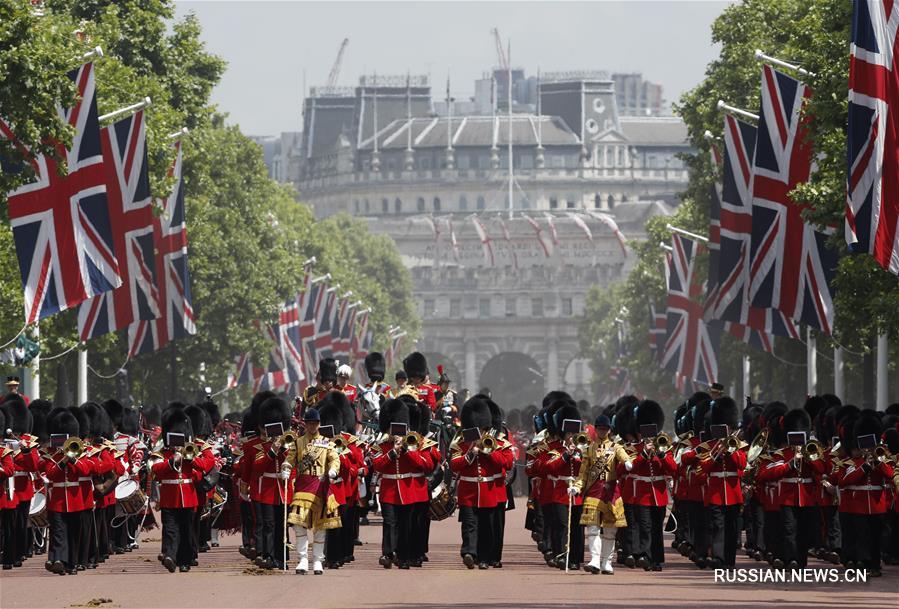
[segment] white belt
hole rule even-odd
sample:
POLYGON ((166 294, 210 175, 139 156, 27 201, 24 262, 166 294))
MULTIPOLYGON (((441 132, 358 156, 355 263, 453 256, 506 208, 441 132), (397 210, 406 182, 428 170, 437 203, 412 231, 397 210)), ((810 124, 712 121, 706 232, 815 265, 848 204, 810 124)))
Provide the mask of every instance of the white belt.
POLYGON ((169 479, 165 480, 160 480, 160 483, 165 484, 187 484, 192 483, 192 480, 186 479, 169 479))
POLYGON ((459 479, 466 482, 487 482, 495 480, 501 478, 503 474, 495 474, 490 476, 479 476, 475 477, 469 476, 460 476, 459 479))
POLYGON ((665 481, 667 477, 663 476, 647 476, 631 475, 630 477, 634 480, 638 481, 647 482, 665 481))
POLYGON ((341 477, 337 477, 339 478, 334 478, 332 481, 331 479, 331 483, 339 483, 343 482, 343 478, 341 477))
POLYGON ((880 486, 872 485, 853 485, 851 486, 842 487, 844 490, 861 491, 876 491, 883 490, 884 487, 880 486))
POLYGON ((280 477, 280 473, 274 472, 267 472, 262 474, 262 477, 269 478, 278 478, 280 477))
POLYGON ((76 480, 78 480, 78 482, 93 482, 93 479, 90 477, 80 477, 76 480))
POLYGON ((814 479, 810 478, 799 478, 795 477, 793 478, 785 478, 781 480, 781 482, 788 483, 812 483, 814 479))
POLYGON ((14 472, 14 477, 27 477, 31 475, 31 472, 18 471, 20 472, 14 472))
POLYGON ((552 481, 564 481, 573 482, 575 479, 575 477, 569 476, 556 476, 551 475, 547 476, 547 478, 552 481))
POLYGON ((52 483, 49 485, 53 488, 76 487, 81 485, 77 482, 59 482, 57 483, 52 483))
POLYGON ((709 475, 711 477, 721 478, 734 477, 739 476, 738 472, 724 471, 718 472, 710 472, 709 475))
POLYGON ((412 472, 414 473, 391 474, 382 474, 382 479, 392 480, 399 479, 403 479, 423 477, 425 475, 420 472, 412 472))

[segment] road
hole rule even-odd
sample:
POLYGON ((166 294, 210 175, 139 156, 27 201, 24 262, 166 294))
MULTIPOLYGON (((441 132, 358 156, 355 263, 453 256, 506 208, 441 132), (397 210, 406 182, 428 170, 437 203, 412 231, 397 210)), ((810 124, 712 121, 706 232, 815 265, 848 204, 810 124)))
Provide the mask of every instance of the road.
MULTIPOLYGON (((56 576, 44 571, 42 557, 31 558, 22 568, 0 574, 0 605, 3 609, 88 607, 157 608, 193 607, 198 608, 384 608, 389 607, 434 609, 445 606, 532 609, 547 607, 638 607, 642 608, 771 606, 858 609, 899 608, 899 567, 885 567, 884 577, 864 583, 810 584, 739 584, 715 583, 712 571, 699 571, 669 548, 664 572, 650 573, 618 567, 614 576, 591 575, 584 572, 565 573, 545 567, 523 525, 524 512, 521 508, 508 514, 503 569, 465 570, 458 555, 459 525, 454 517, 432 526, 430 561, 421 569, 387 571, 378 565, 380 526, 362 527, 363 546, 357 548, 355 563, 337 570, 326 570, 323 576, 270 573, 262 574, 238 554, 239 536, 224 537, 222 546, 200 556, 200 566, 187 573, 168 574, 157 561, 160 530, 142 534, 143 543, 138 551, 113 557, 94 571, 81 572, 76 576, 56 576)), ((738 567, 757 568, 759 564, 745 557, 738 558, 738 567)), ((829 567, 813 560, 810 567, 829 567)))

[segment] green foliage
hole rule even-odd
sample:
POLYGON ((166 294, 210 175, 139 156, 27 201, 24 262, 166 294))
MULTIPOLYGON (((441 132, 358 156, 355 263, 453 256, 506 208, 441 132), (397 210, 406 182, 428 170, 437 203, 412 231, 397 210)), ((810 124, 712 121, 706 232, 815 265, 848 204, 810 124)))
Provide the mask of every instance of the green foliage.
MULTIPOLYGON (((830 244, 842 253, 836 280, 834 340, 819 335, 819 388, 831 380, 826 371, 830 348, 840 343, 853 353, 869 352, 877 333, 887 330, 894 346, 899 338, 899 283, 895 277, 877 266, 868 255, 847 255, 842 230, 845 199, 847 98, 851 4, 840 0, 746 0, 725 9, 712 25, 711 42, 721 45, 720 56, 708 65, 704 79, 675 104, 675 111, 684 119, 697 154, 686 159, 692 176, 671 224, 702 234, 708 234, 709 189, 720 178, 707 150, 706 129, 720 138, 723 130, 723 117, 716 107, 718 99, 756 113, 760 102, 760 65, 754 58, 755 49, 800 64, 815 75, 803 78, 812 88, 812 98, 805 109, 810 139, 814 142, 817 168, 809 182, 800 186, 790 195, 794 201, 808 205, 804 215, 809 221, 836 229, 830 244)), ((636 248, 639 262, 622 289, 618 286, 607 295, 591 294, 584 324, 584 353, 595 353, 614 328, 595 317, 624 306, 630 313, 630 356, 620 365, 629 365, 637 389, 654 397, 670 383, 657 384, 656 365, 648 361, 647 330, 649 301, 661 306, 664 292, 661 241, 669 242, 668 235, 655 224, 646 243, 636 248)), ((752 382, 757 394, 800 401, 805 387, 795 379, 804 374, 805 346, 795 341, 777 338, 776 359, 725 336, 719 356, 719 378, 726 384, 739 381, 742 354, 751 353, 754 362, 752 382)), ((847 356, 847 385, 850 395, 862 386, 860 357, 847 356)), ((602 378, 607 361, 597 359, 594 370, 602 378)))

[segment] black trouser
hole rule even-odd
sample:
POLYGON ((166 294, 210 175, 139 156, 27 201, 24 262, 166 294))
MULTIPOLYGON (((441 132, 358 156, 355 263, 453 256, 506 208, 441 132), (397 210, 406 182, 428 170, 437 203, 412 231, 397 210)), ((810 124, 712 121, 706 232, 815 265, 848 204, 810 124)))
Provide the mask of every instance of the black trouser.
POLYGON ((79 512, 82 519, 80 543, 76 557, 78 565, 86 566, 90 563, 96 561, 96 550, 97 546, 96 541, 96 532, 94 508, 90 508, 79 512))
POLYGON ((381 511, 383 519, 382 532, 382 555, 393 557, 398 561, 407 563, 411 560, 412 512, 413 505, 388 504, 381 502, 381 511))
POLYGON ((275 505, 255 502, 257 523, 257 530, 256 549, 259 556, 270 559, 278 565, 282 565, 284 548, 283 523, 285 512, 284 504, 275 505))
POLYGON ((173 559, 178 566, 190 566, 193 559, 191 540, 193 534, 194 508, 163 508, 161 512, 162 526, 162 554, 173 559))
POLYGON ((412 505, 413 516, 411 534, 411 554, 412 560, 421 560, 428 550, 428 546, 430 527, 430 520, 428 515, 429 503, 428 501, 416 503, 412 505))
MULTIPOLYGON (((505 504, 500 504, 495 508, 497 512, 497 531, 495 537, 495 562, 501 562, 503 553, 504 543, 504 533, 506 517, 506 508, 505 504)), ((510 488, 506 489, 511 492, 510 488)))
POLYGON ((635 510, 637 530, 637 546, 632 553, 636 556, 644 555, 648 557, 651 563, 656 564, 664 563, 663 526, 666 510, 666 506, 648 506, 636 505, 635 510))
POLYGON ((712 557, 721 561, 726 568, 735 566, 736 555, 739 532, 739 524, 738 519, 741 505, 710 505, 707 509, 711 541, 711 551, 712 557))
POLYGON ((780 511, 769 511, 765 510, 764 515, 763 533, 764 539, 764 545, 766 553, 769 552, 776 558, 782 558, 782 536, 781 515, 780 511))
POLYGON ((255 548, 256 530, 254 514, 254 506, 252 502, 240 500, 242 545, 245 548, 255 548))
POLYGON ((703 559, 707 557, 709 546, 709 527, 706 518, 706 513, 704 505, 701 501, 691 501, 684 501, 691 537, 690 541, 694 551, 698 557, 703 559))
POLYGON ((862 514, 840 513, 841 524, 847 533, 843 540, 843 549, 844 561, 851 561, 861 563, 866 569, 881 570, 881 538, 884 514, 866 515, 862 514))
POLYGON ((96 507, 94 516, 95 520, 97 544, 96 548, 96 556, 98 563, 108 557, 110 544, 109 541, 109 529, 108 508, 104 507, 96 507))
POLYGON ((887 524, 889 531, 889 538, 888 538, 884 553, 885 554, 893 558, 899 558, 899 513, 894 510, 888 513, 886 517, 887 524))
POLYGON ((781 506, 782 557, 785 562, 795 561, 802 567, 807 566, 808 550, 815 537, 815 533, 818 522, 817 506, 806 507, 790 506, 781 506))
POLYGON ((499 559, 495 555, 497 528, 496 508, 483 508, 468 506, 459 506, 459 521, 461 525, 462 544, 460 550, 460 556, 470 555, 478 562, 491 564, 499 559))
POLYGON ((822 528, 822 544, 825 549, 838 552, 842 546, 840 522, 838 508, 834 505, 829 505, 820 507, 821 512, 822 528))
POLYGON ((17 561, 23 561, 31 551, 32 547, 32 537, 30 527, 29 515, 30 509, 30 500, 25 501, 20 501, 15 510, 14 520, 14 524, 16 535, 15 556, 17 561))
MULTIPOLYGON (((329 529, 326 531, 325 548, 325 557, 327 561, 333 563, 342 562, 345 558, 345 538, 347 531, 343 526, 337 528, 329 529)), ((337 508, 342 522, 344 521, 346 514, 346 506, 342 505, 337 508)))
POLYGON ((48 561, 53 562, 61 561, 68 570, 74 569, 77 563, 77 552, 79 545, 83 520, 81 512, 58 512, 48 511, 49 528, 48 551, 48 561))
POLYGON ((747 533, 747 546, 754 549, 764 551, 766 547, 764 533, 764 525, 765 513, 762 504, 756 498, 751 498, 747 505, 746 531, 747 533))
POLYGON ((684 506, 684 500, 680 499, 675 499, 672 508, 672 513, 676 519, 677 523, 677 528, 674 535, 675 546, 685 542, 691 543, 690 525, 686 510, 684 506))
POLYGON ((550 533, 550 541, 553 557, 560 557, 564 559, 566 547, 566 535, 569 546, 569 564, 576 564, 582 563, 584 559, 584 539, 583 526, 579 524, 583 508, 579 505, 572 505, 571 516, 571 531, 567 530, 568 512, 568 505, 564 504, 550 503, 544 506, 544 526, 548 526, 550 533))
POLYGON ((2 544, 0 544, 0 559, 3 565, 12 565, 15 561, 17 534, 15 528, 16 512, 15 508, 6 508, 0 511, 0 527, 2 527, 2 544))
POLYGON ((616 536, 618 537, 619 549, 624 557, 634 555, 638 546, 638 533, 636 509, 637 505, 629 503, 624 503, 624 509, 627 526, 618 529, 616 536))

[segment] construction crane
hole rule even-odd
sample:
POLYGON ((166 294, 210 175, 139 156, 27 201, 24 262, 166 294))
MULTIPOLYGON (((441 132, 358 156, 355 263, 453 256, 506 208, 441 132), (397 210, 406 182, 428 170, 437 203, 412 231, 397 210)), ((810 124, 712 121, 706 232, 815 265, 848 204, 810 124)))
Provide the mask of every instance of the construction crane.
POLYGON ((495 41, 497 55, 500 68, 504 71, 508 71, 509 65, 502 43, 498 28, 494 27, 492 31, 495 41))
POLYGON ((340 71, 343 56, 346 48, 349 42, 349 38, 344 38, 339 49, 336 59, 331 69, 325 89, 326 93, 331 93, 335 90, 340 71))

